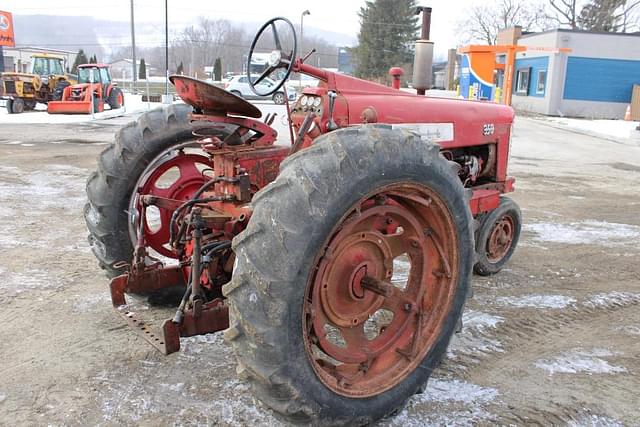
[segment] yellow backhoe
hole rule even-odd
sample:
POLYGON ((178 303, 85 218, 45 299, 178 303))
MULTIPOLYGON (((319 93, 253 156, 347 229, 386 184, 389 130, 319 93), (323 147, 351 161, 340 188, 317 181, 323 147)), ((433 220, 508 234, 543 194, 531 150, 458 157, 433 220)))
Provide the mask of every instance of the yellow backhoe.
POLYGON ((0 99, 5 100, 5 105, 9 113, 21 113, 26 110, 33 110, 38 102, 47 104, 49 101, 61 99, 65 87, 77 83, 77 76, 65 72, 63 56, 44 54, 32 55, 31 73, 7 72, 0 74, 0 99))

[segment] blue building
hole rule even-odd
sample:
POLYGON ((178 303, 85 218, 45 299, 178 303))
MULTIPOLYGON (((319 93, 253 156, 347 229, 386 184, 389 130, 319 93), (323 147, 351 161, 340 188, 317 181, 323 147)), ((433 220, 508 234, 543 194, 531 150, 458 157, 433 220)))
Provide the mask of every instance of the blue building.
POLYGON ((633 84, 640 84, 640 33, 626 34, 557 29, 549 31, 522 35, 517 41, 518 45, 529 46, 533 48, 517 55, 515 65, 512 105, 517 109, 548 115, 594 118, 623 118, 627 107, 631 103, 633 84), (547 48, 570 48, 570 52, 553 51, 547 48))
POLYGON ((345 74, 352 75, 354 71, 353 66, 352 57, 350 48, 346 47, 340 47, 338 50, 338 72, 345 74))

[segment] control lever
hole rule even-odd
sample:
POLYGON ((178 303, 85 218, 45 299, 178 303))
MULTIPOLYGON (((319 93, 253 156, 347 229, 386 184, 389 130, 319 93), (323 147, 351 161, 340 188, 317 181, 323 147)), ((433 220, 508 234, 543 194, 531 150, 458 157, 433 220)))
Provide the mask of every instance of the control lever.
POLYGON ((328 91, 329 103, 328 113, 329 119, 327 125, 327 129, 328 131, 332 131, 338 128, 338 126, 333 117, 335 102, 337 95, 335 91, 328 91))

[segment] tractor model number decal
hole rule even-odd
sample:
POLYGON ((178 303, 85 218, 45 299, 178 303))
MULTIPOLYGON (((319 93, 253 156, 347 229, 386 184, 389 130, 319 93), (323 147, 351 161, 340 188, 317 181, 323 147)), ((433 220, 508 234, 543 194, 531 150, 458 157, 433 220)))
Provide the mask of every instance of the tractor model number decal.
POLYGON ((495 128, 494 124, 484 124, 483 127, 483 135, 487 136, 490 135, 494 134, 495 128))
POLYGON ((454 141, 454 123, 407 123, 405 124, 394 124, 391 126, 395 129, 400 128, 409 130, 420 134, 424 138, 431 140, 433 142, 449 142, 454 141))

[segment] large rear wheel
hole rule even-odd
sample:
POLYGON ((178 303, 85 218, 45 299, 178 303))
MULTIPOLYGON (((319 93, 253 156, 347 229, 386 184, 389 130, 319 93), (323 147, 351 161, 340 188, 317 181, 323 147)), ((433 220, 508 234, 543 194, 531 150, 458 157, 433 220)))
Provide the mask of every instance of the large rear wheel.
POLYGON ((366 126, 333 132, 318 139, 312 147, 286 159, 276 180, 253 197, 254 212, 247 229, 234 240, 237 263, 231 282, 223 288, 230 304, 230 327, 225 335, 232 343, 238 359, 238 370, 251 384, 257 397, 290 421, 326 425, 364 425, 396 411, 412 395, 422 387, 443 356, 460 317, 469 287, 473 260, 471 217, 460 181, 440 155, 438 147, 410 133, 381 126, 366 126))

